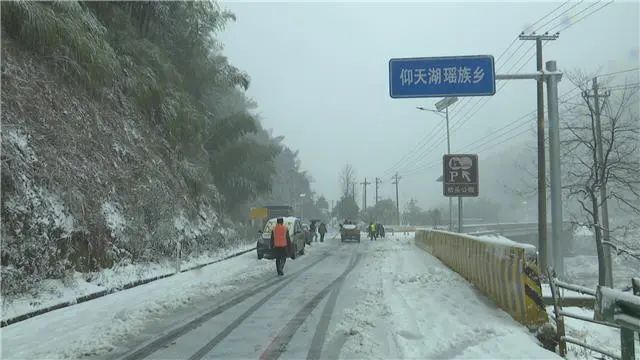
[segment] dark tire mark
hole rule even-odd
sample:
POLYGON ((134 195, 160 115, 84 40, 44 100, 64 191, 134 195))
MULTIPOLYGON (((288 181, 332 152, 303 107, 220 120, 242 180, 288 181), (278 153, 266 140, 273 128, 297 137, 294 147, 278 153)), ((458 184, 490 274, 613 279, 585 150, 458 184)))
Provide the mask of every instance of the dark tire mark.
POLYGON ((317 327, 311 343, 309 351, 307 355, 307 360, 315 360, 320 358, 325 340, 325 337, 328 330, 329 323, 335 307, 339 291, 342 285, 342 282, 336 285, 331 294, 325 306, 321 315, 320 321, 317 327))
POLYGON ((276 336, 264 352, 260 355, 260 360, 274 359, 272 360, 278 359, 281 354, 286 350, 286 347, 293 337, 299 328, 321 301, 337 284, 341 283, 344 279, 355 267, 359 261, 361 256, 360 253, 354 257, 349 265, 341 275, 316 295, 308 302, 304 306, 285 326, 276 336))
POLYGON ((189 360, 197 360, 201 359, 225 338, 247 318, 251 315, 275 295, 295 279, 295 277, 291 277, 275 289, 253 305, 250 308, 237 318, 214 338, 189 358, 189 360))
MULTIPOLYGON (((220 314, 249 298, 269 288, 282 283, 282 279, 277 278, 265 284, 243 292, 231 298, 223 304, 200 316, 156 339, 150 343, 138 349, 133 352, 122 357, 122 360, 133 360, 144 359, 162 348, 176 339, 191 331, 220 314)), ((322 261, 327 257, 321 257, 321 258, 306 266, 300 270, 287 280, 287 284, 322 261)))

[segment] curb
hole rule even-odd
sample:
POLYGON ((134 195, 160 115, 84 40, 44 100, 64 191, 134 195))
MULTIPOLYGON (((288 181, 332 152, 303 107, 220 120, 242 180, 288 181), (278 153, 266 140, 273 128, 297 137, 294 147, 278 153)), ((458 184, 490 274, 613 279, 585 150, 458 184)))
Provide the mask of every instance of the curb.
MULTIPOLYGON (((137 280, 119 287, 88 294, 68 301, 37 310, 4 320, 0 321, 0 328, 38 316, 49 312, 92 300, 135 287, 173 276, 177 273, 170 273, 149 278, 137 280)), ((181 270, 180 273, 200 269, 207 266, 237 257, 255 250, 257 248, 253 247, 253 248, 234 253, 223 258, 197 265, 181 270)))

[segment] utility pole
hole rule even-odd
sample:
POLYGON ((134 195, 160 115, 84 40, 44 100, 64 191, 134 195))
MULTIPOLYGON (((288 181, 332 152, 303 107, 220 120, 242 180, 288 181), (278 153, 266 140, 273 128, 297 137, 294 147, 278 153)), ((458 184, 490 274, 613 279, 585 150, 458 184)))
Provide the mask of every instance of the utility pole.
POLYGON ((399 200, 399 194, 398 187, 399 181, 401 178, 398 174, 397 172, 393 178, 394 180, 393 184, 395 185, 396 189, 396 201, 397 213, 397 217, 398 225, 400 225, 400 219, 399 200))
POLYGON ((363 195, 363 210, 366 210, 367 206, 367 186, 371 184, 372 183, 368 182, 366 178, 365 178, 361 185, 363 185, 364 192, 363 195))
POLYGON ((350 185, 352 185, 352 198, 354 201, 355 203, 355 182, 354 182, 350 185))
POLYGON ((600 98, 606 98, 610 95, 610 91, 603 94, 599 94, 599 88, 596 76, 592 81, 592 96, 585 91, 585 95, 594 99, 593 105, 596 130, 595 128, 597 155, 598 163, 596 167, 601 184, 600 189, 601 205, 602 209, 601 213, 602 217, 601 225, 603 237, 603 241, 606 245, 603 246, 605 261, 605 276, 606 286, 613 287, 611 255, 610 246, 607 244, 610 240, 608 209, 606 183, 603 178, 605 174, 602 137, 600 105, 600 98))
POLYGON ((379 200, 378 192, 379 184, 383 183, 382 182, 382 180, 377 177, 375 179, 375 202, 376 206, 379 200))
POLYGON ((562 195, 561 172, 560 149, 559 103, 558 102, 558 83, 562 77, 562 73, 558 73, 556 61, 548 61, 546 64, 547 76, 546 80, 547 88, 548 112, 549 124, 549 147, 550 169, 551 214, 552 226, 552 244, 555 268, 560 277, 564 277, 564 250, 566 246, 563 236, 562 195))
MULTIPOLYGON (((544 79, 541 77, 537 79, 537 139, 538 161, 538 226, 539 246, 541 268, 546 269, 549 264, 550 255, 550 251, 547 240, 547 221, 546 198, 546 170, 544 122, 544 96, 543 83, 544 79)), ((533 33, 530 36, 523 33, 519 36, 520 40, 536 40, 536 63, 538 73, 543 71, 542 40, 550 41, 558 38, 558 33, 551 35, 547 33, 540 35, 533 33)))

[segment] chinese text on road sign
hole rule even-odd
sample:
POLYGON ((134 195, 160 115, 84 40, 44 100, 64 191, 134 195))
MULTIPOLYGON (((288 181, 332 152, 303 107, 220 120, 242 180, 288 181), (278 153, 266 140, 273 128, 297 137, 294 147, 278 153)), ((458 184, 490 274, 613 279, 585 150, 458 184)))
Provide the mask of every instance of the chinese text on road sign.
POLYGON ((443 174, 444 196, 454 197, 477 197, 479 193, 478 178, 478 158, 476 154, 449 154, 443 156, 443 174))
POLYGON ((493 56, 486 55, 482 56, 472 56, 392 59, 389 61, 390 93, 391 98, 443 97, 452 96, 483 96, 495 94, 495 73, 493 56))

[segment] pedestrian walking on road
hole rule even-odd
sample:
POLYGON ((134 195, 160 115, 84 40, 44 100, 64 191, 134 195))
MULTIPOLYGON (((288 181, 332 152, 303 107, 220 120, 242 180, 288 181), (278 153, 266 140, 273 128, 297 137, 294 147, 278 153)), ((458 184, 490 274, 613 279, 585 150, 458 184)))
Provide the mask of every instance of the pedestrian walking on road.
POLYGON ((320 241, 320 242, 324 242, 324 238, 326 233, 327 233, 327 228, 325 223, 323 222, 319 225, 320 241))
POLYGON ((276 264, 277 274, 280 276, 284 275, 283 269, 286 262, 287 254, 287 250, 291 241, 288 229, 284 222, 283 218, 278 218, 277 223, 271 233, 271 243, 274 254, 276 260, 276 264))
POLYGON ((318 241, 316 229, 316 223, 315 221, 311 221, 310 228, 311 235, 312 241, 318 242, 316 241, 318 241))
POLYGON ((377 235, 376 232, 376 226, 372 221, 369 226, 369 236, 371 241, 375 240, 377 235))

